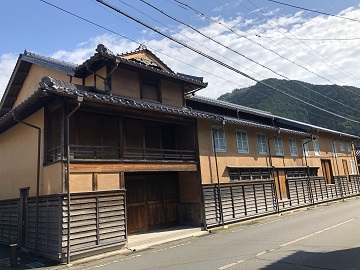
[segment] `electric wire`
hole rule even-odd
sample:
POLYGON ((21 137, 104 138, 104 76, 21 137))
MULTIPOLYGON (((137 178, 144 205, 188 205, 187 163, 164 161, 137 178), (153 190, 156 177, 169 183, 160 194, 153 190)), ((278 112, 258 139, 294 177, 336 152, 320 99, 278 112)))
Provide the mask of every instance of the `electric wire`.
MULTIPOLYGON (((140 44, 140 43, 136 41, 118 33, 114 31, 102 26, 84 18, 66 10, 50 3, 43 0, 39 0, 53 7, 71 15, 94 25, 115 34, 120 36, 124 38, 134 42, 138 44, 140 44)), ((233 85, 238 85, 238 83, 233 82, 216 75, 208 72, 205 70, 200 69, 187 63, 168 55, 158 51, 158 52, 163 54, 174 59, 175 60, 182 62, 197 69, 205 72, 209 74, 217 77, 221 79, 229 82, 235 84, 233 85)), ((131 26, 137 28, 131 24, 130 23, 131 26)), ((310 112, 308 113, 314 113, 312 112, 308 111, 310 112)), ((139 28, 136 29, 140 30, 139 28)), ((94 3, 95 0, 93 0, 94 3)), ((326 116, 321 116, 324 117, 326 116)))
MULTIPOLYGON (((356 75, 349 72, 345 70, 330 59, 322 55, 312 48, 307 44, 298 38, 274 19, 269 16, 269 15, 262 12, 263 16, 267 17, 269 20, 273 22, 282 29, 283 29, 295 39, 288 39, 298 46, 317 58, 319 60, 326 64, 327 66, 331 67, 335 66, 339 72, 346 76, 350 78, 355 82, 359 83, 359 79, 356 75), (302 47, 302 46, 298 44, 301 43, 316 54, 317 55, 315 55, 311 53, 306 49, 302 47), (327 61, 325 62, 315 56, 318 55, 321 57, 327 61), (358 79, 356 80, 352 79, 351 77, 358 79), (299 41, 299 43, 294 41, 295 40, 299 41), (327 63, 327 62, 331 63, 331 65, 327 63)), ((254 4, 251 0, 246 0, 251 4, 258 10, 260 10, 260 8, 254 4)), ((282 32, 275 28, 274 29, 285 37, 287 38, 287 36, 282 32)), ((248 8, 246 6, 242 4, 239 0, 237 0, 240 4, 246 8, 248 8)), ((305 62, 311 65, 311 64, 306 61, 303 62, 305 62)), ((314 67, 317 69, 319 68, 314 67)), ((259 15, 258 18, 260 18, 259 15)), ((269 39, 271 39, 270 36, 269 39)))
POLYGON ((297 37, 293 38, 289 37, 282 37, 268 36, 260 34, 256 34, 255 36, 261 38, 279 39, 295 40, 308 41, 356 41, 360 40, 360 37, 346 38, 301 38, 297 37))
MULTIPOLYGON (((199 11, 195 9, 189 5, 182 2, 178 0, 172 0, 187 6, 197 14, 204 17, 209 20, 215 23, 217 23, 221 25, 239 36, 245 38, 250 41, 275 54, 283 59, 287 60, 291 63, 296 65, 302 68, 316 76, 325 80, 332 84, 335 84, 332 82, 323 76, 322 76, 295 62, 281 55, 273 50, 268 48, 257 42, 249 38, 245 35, 240 34, 236 31, 219 21, 211 18, 202 12, 199 11)), ((277 45, 298 59, 312 66, 316 69, 319 70, 318 68, 314 66, 310 63, 302 59, 281 45, 275 42, 277 45)), ((332 66, 326 63, 315 55, 307 50, 308 49, 301 48, 303 49, 315 57, 320 61, 326 64, 330 67, 332 67, 332 66)), ((351 92, 356 95, 360 95, 354 92, 349 89, 344 88, 342 89, 347 90, 351 92)), ((224 6, 225 9, 232 13, 236 16, 236 14, 224 6)), ((246 8, 242 3, 237 0, 238 2, 246 8)), ((308 47, 312 50, 314 50, 312 48, 305 44, 308 47)), ((217 0, 215 0, 217 3, 221 5, 217 0)), ((354 76, 356 75, 353 75, 349 73, 350 75, 354 76)), ((332 64, 337 66, 335 63, 332 64)), ((342 87, 341 85, 338 86, 342 87)), ((315 53, 317 53, 316 50, 315 53)))
POLYGON ((294 8, 311 12, 320 14, 329 16, 338 18, 352 21, 356 22, 360 22, 360 20, 355 19, 342 16, 332 14, 315 10, 306 8, 293 5, 277 1, 273 0, 267 0, 267 1, 275 3, 282 5, 288 6, 294 8))
MULTIPOLYGON (((187 7, 192 10, 196 14, 199 16, 203 17, 210 21, 221 25, 239 36, 248 40, 275 54, 291 63, 296 65, 302 68, 316 76, 327 81, 332 84, 335 84, 323 76, 320 75, 314 72, 303 66, 298 64, 291 60, 282 56, 278 53, 253 40, 249 38, 245 35, 239 33, 218 20, 211 18, 202 12, 199 11, 189 5, 182 2, 178 0, 172 0, 179 4, 179 6, 184 5, 184 7, 187 7)), ((319 70, 319 69, 306 61, 300 58, 293 53, 277 43, 276 44, 281 47, 289 53, 304 62, 308 64, 313 66, 315 69, 319 70)), ((317 57, 317 56, 310 52, 305 49, 306 51, 315 57, 320 61, 326 64, 325 62, 317 57)), ((232 12, 236 17, 238 15, 236 14, 225 7, 228 11, 232 12)), ((359 95, 360 96, 359 94, 353 92, 353 94, 359 95)), ((352 76, 356 76, 350 73, 348 73, 352 76)), ((332 66, 327 64, 330 68, 332 66)), ((220 5, 222 4, 217 1, 220 5)), ((308 46, 311 50, 312 48, 308 46)), ((171 0, 166 0, 169 1, 171 0)))
POLYGON ((146 23, 141 20, 118 8, 102 0, 95 0, 102 4, 132 20, 138 23, 171 40, 208 59, 241 75, 258 83, 270 88, 275 91, 279 92, 300 102, 308 105, 317 109, 338 117, 344 119, 360 124, 360 121, 354 120, 340 115, 324 109, 307 102, 278 89, 261 81, 223 62, 205 53, 200 51, 181 41, 146 23))
MULTIPOLYGON (((50 3, 44 0, 38 0, 53 7, 66 13, 84 21, 103 29, 123 38, 135 43, 139 45, 143 44, 135 40, 121 34, 108 28, 93 22, 87 19, 73 13, 60 7, 50 3)), ((160 51, 153 48, 148 48, 155 52, 170 58, 174 60, 184 64, 210 75, 233 84, 239 87, 239 83, 231 81, 215 74, 210 72, 207 70, 202 69, 187 62, 183 61, 165 53, 160 51)), ((136 26, 130 25, 134 28, 136 26)), ((137 29, 141 31, 141 29, 137 28, 137 29)), ((153 38, 155 38, 153 36, 149 35, 153 38)), ((124 22, 129 23, 125 21, 124 19, 124 22)), ((95 1, 97 0, 92 0, 95 1)))
MULTIPOLYGON (((205 34, 188 24, 183 22, 180 20, 168 14, 162 10, 152 5, 146 1, 144 0, 138 0, 140 1, 151 7, 167 17, 179 23, 188 27, 197 33, 212 41, 221 46, 237 54, 254 63, 255 63, 281 77, 285 79, 290 80, 290 78, 264 65, 250 58, 243 54, 238 52, 207 35, 205 34)), ((337 100, 331 98, 297 81, 292 81, 296 84, 317 94, 327 99, 346 107, 356 111, 360 112, 360 110, 354 108, 337 100)), ((225 27, 231 31, 233 31, 233 29, 229 28, 227 26, 225 27)), ((233 61, 231 61, 235 64, 239 64, 233 61)), ((283 58, 282 56, 275 52, 278 55, 283 58)), ((175 0, 176 2, 180 2, 181 1, 175 0)), ((122 3, 124 1, 118 0, 122 3)), ((207 15, 204 16, 208 17, 207 15)))

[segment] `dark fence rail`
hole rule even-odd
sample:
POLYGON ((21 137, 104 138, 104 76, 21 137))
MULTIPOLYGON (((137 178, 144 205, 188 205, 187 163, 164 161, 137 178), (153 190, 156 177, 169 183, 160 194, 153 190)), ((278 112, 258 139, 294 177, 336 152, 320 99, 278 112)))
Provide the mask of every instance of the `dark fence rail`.
POLYGON ((222 224, 221 215, 221 208, 223 212, 223 223, 229 223, 234 222, 251 217, 258 216, 268 213, 277 212, 277 206, 275 194, 275 188, 274 181, 270 180, 266 181, 242 182, 224 183, 220 185, 220 192, 217 184, 211 184, 203 185, 203 191, 205 211, 206 221, 207 227, 216 226, 222 224))
POLYGON ((19 199, 13 199, 11 200, 6 200, 0 201, 0 242, 4 244, 9 244, 12 237, 18 237, 18 214, 19 210, 18 206, 19 202, 19 199))
MULTIPOLYGON (((79 193, 71 194, 70 215, 70 256, 82 257, 85 253, 104 248, 113 247, 125 244, 126 240, 125 211, 125 190, 113 191, 79 193)), ((26 247, 30 250, 35 251, 49 258, 60 261, 64 261, 67 253, 68 218, 67 199, 65 194, 58 195, 39 196, 39 218, 37 246, 35 237, 36 225, 36 197, 28 198, 26 236, 26 247)))

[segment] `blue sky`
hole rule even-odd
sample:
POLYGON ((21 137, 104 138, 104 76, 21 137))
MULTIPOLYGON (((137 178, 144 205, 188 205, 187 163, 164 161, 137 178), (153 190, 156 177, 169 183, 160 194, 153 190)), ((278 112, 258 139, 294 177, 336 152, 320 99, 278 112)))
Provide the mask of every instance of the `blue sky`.
MULTIPOLYGON (((225 62, 242 70, 259 79, 279 76, 233 52, 237 51, 291 79, 297 79, 320 84, 344 84, 360 86, 358 79, 355 75, 360 67, 357 60, 360 52, 359 40, 332 41, 327 39, 360 38, 359 28, 360 23, 300 10, 265 0, 240 0, 224 1, 218 0, 180 1, 212 18, 212 22, 200 16, 185 6, 181 7, 175 0, 146 0, 171 15, 181 20, 232 49, 232 52, 212 42, 190 29, 164 16, 139 0, 109 0, 108 2, 175 37, 225 62), (319 40, 295 40, 295 38, 306 39, 314 38, 319 40), (226 28, 214 21, 221 22, 226 28)), ((0 31, 2 38, 0 49, 0 94, 1 96, 8 82, 18 56, 24 49, 71 62, 80 63, 90 56, 98 43, 103 43, 117 53, 134 50, 140 43, 144 43, 176 72, 186 73, 204 77, 210 86, 199 94, 206 96, 216 97, 233 89, 247 86, 254 83, 218 66, 185 49, 112 11, 93 0, 46 0, 49 2, 137 42, 134 42, 88 23, 61 11, 39 0, 12 0, 4 1, 0 14, 0 21, 3 26, 0 31)), ((319 0, 281 0, 289 4, 332 14, 353 18, 360 19, 359 1, 319 0)))

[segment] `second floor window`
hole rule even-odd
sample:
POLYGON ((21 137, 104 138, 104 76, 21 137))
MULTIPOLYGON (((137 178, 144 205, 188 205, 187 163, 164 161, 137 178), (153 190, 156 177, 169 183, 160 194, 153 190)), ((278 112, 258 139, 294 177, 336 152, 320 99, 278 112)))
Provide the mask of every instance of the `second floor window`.
POLYGON ((147 100, 160 102, 160 89, 159 80, 151 78, 143 78, 141 84, 141 99, 147 100))
POLYGON ((347 140, 346 139, 347 151, 350 152, 352 151, 352 147, 350 142, 351 141, 347 140))
POLYGON ((296 144, 296 140, 293 138, 289 138, 289 142, 290 154, 292 156, 298 156, 298 153, 296 144))
POLYGON ((351 144, 349 140, 346 140, 346 147, 349 153, 350 151, 351 153, 352 149, 351 144))
POLYGON ((315 139, 314 141, 313 139, 313 143, 314 155, 316 156, 320 156, 320 151, 319 144, 317 139, 315 139))
POLYGON ((275 154, 278 156, 284 156, 283 144, 282 143, 281 137, 276 137, 274 138, 275 154))
POLYGON ((303 156, 309 157, 308 156, 310 155, 309 150, 308 142, 309 143, 307 140, 302 140, 302 144, 303 156))
POLYGON ((342 139, 339 139, 339 145, 340 151, 344 152, 345 150, 344 144, 342 139))
POLYGON ((223 127, 219 126, 213 126, 211 127, 212 143, 212 148, 214 148, 214 143, 216 152, 226 152, 226 146, 225 135, 223 127))
POLYGON ((336 157, 338 156, 338 154, 336 146, 336 142, 334 141, 332 141, 332 144, 333 156, 336 157))
POLYGON ((266 135, 262 133, 257 133, 257 139, 258 153, 261 154, 266 154, 266 155, 268 154, 268 150, 266 138, 266 135))
POLYGON ((249 153, 249 149, 248 138, 247 134, 245 130, 237 130, 236 133, 237 143, 237 147, 238 153, 249 153))

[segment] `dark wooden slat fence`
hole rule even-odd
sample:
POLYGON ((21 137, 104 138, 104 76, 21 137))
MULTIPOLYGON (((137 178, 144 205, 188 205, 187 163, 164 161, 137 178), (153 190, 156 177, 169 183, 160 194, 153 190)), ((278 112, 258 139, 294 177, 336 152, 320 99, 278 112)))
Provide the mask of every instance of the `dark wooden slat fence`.
POLYGON ((17 237, 18 235, 18 209, 19 199, 14 199, 12 200, 6 200, 0 201, 0 243, 5 244, 9 244, 12 237, 17 237))
POLYGON ((287 178, 288 197, 280 201, 277 201, 274 180, 260 181, 248 181, 224 183, 220 184, 220 191, 221 196, 219 196, 219 188, 217 184, 207 184, 203 185, 203 190, 206 226, 211 227, 227 224, 253 217, 274 213, 300 207, 309 206, 319 203, 346 198, 360 194, 360 175, 353 175, 348 178, 344 176, 340 176, 334 177, 334 184, 327 184, 324 177, 315 177, 287 178), (223 220, 222 222, 221 208, 223 212, 223 220))
MULTIPOLYGON (((275 196, 275 188, 274 181, 271 180, 267 181, 237 182, 222 184, 220 186, 222 207, 224 223, 229 223, 256 216, 262 215, 266 213, 272 213, 277 211, 277 206, 275 196)), ((207 227, 217 226, 222 223, 221 218, 219 191, 219 188, 217 184, 208 184, 203 186, 204 203, 205 209, 207 227)))
MULTIPOLYGON (((88 252, 105 248, 117 247, 126 243, 125 209, 125 190, 115 191, 93 192, 71 194, 70 215, 70 255, 74 257, 81 257, 88 252)), ((68 223, 67 198, 65 194, 60 195, 42 196, 39 199, 39 222, 37 252, 52 259, 61 261, 65 260, 67 252, 67 243, 68 223)), ((35 252, 36 201, 35 197, 28 198, 27 211, 27 217, 26 248, 35 252)))

